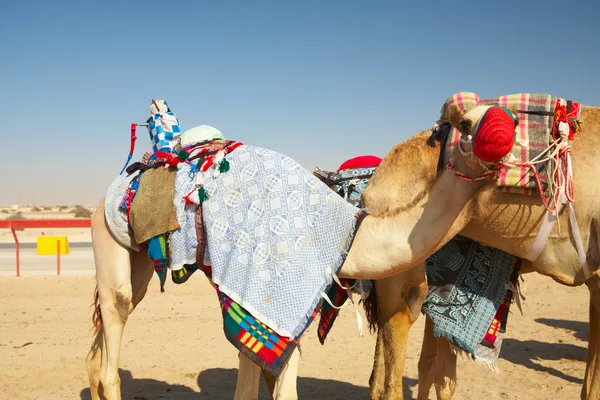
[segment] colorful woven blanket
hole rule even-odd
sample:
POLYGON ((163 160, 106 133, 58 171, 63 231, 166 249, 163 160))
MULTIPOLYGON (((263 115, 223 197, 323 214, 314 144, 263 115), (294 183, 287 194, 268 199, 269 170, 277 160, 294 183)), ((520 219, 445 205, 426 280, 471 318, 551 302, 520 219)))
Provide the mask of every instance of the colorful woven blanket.
MULTIPOLYGON (((318 315, 321 315, 317 332, 320 343, 323 344, 339 312, 339 308, 343 305, 348 297, 346 291, 333 283, 327 293, 332 302, 333 306, 325 302, 315 308, 311 314, 303 331, 297 336, 292 338, 283 336, 274 331, 221 291, 218 286, 216 288, 220 303, 223 317, 223 326, 226 337, 233 346, 244 354, 263 369, 275 376, 279 376, 284 366, 285 366, 304 332, 318 315)), ((211 267, 205 267, 203 271, 211 279, 211 267)))
POLYGON ((516 286, 520 264, 520 259, 499 250, 485 246, 462 236, 457 236, 427 260, 426 270, 429 288, 429 293, 422 308, 423 313, 432 321, 434 336, 443 337, 466 352, 474 359, 495 370, 495 362, 498 357, 505 330, 512 293, 506 290, 510 283, 516 286))
MULTIPOLYGON (((459 92, 449 97, 442 108, 440 121, 446 120, 448 111, 451 105, 456 105, 466 112, 480 105, 494 105, 517 109, 520 122, 516 130, 515 143, 512 150, 513 162, 518 163, 524 163, 537 157, 548 147, 552 140, 552 134, 554 127, 554 114, 557 104, 557 98, 547 94, 533 94, 523 93, 500 96, 496 98, 481 99, 475 93, 467 92, 459 92)), ((515 193, 529 195, 537 195, 537 186, 534 173, 530 169, 522 167, 503 168, 497 183, 501 191, 508 193, 515 193)), ((452 128, 450 132, 445 150, 445 160, 447 161, 454 148, 458 145, 460 138, 460 133, 456 128, 452 128)), ((544 163, 539 171, 545 190, 548 183, 548 175, 544 163)))

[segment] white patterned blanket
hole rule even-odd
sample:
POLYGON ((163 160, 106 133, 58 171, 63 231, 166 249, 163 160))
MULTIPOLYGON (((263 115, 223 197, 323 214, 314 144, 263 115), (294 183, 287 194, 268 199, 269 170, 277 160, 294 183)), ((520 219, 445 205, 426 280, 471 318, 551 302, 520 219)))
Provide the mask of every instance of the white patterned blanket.
POLYGON ((230 166, 229 171, 213 178, 214 166, 205 173, 204 186, 210 198, 202 204, 208 243, 208 251, 212 267, 212 278, 222 291, 264 323, 281 335, 295 338, 305 329, 315 307, 332 282, 332 273, 338 273, 354 236, 359 209, 347 202, 294 160, 279 153, 253 146, 243 145, 227 156, 230 166))

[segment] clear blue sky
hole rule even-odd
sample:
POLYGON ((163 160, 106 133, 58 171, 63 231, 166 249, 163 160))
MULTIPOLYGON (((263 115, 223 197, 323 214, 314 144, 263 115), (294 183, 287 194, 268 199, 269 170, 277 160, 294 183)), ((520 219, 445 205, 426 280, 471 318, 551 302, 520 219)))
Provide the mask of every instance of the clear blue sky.
MULTIPOLYGON (((30 203, 35 194, 37 204, 96 204, 123 165, 129 149, 129 123, 145 121, 151 98, 166 99, 180 119, 183 130, 203 123, 217 127, 229 138, 279 151, 292 157, 308 168, 334 168, 350 157, 365 154, 385 155, 390 148, 418 131, 432 126, 446 97, 457 91, 473 91, 484 97, 521 92, 549 93, 591 105, 600 105, 600 1, 590 0, 572 6, 566 1, 345 1, 96 1, 36 1, 20 0, 0 3, 0 105, 3 112, 2 167, 0 174, 0 204, 30 203)), ((135 158, 150 148, 146 131, 140 129, 135 158)))

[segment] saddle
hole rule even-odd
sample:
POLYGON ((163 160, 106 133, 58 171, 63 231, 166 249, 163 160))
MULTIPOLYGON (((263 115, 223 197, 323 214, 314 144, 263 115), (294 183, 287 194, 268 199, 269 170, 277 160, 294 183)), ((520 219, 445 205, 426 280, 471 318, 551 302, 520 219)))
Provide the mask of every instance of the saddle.
POLYGON ((362 193, 366 187, 370 178, 373 176, 377 167, 360 168, 346 169, 339 172, 330 172, 322 170, 318 167, 312 173, 319 179, 346 200, 357 207, 360 207, 362 193))

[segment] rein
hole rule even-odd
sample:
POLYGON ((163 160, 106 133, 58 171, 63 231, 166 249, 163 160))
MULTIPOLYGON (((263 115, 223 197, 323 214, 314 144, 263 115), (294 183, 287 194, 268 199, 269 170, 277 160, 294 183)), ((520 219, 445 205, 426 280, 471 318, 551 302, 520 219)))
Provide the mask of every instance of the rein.
MULTIPOLYGON (((444 152, 452 127, 449 123, 443 122, 434 124, 431 135, 427 142, 428 146, 435 147, 435 142, 440 142, 440 151, 437 170, 439 176, 445 167, 460 179, 472 182, 484 180, 498 173, 504 168, 525 168, 532 171, 535 178, 537 189, 545 207, 549 211, 556 211, 563 194, 569 202, 573 202, 575 197, 571 169, 571 147, 566 140, 566 136, 564 132, 535 158, 524 163, 516 163, 509 161, 500 161, 493 163, 494 168, 476 177, 470 177, 462 173, 455 168, 451 161, 444 163, 444 152), (544 185, 539 171, 545 169, 545 164, 550 162, 554 164, 553 172, 548 175, 552 182, 549 186, 550 194, 546 197, 544 185)), ((546 111, 524 111, 520 110, 519 112, 538 115, 551 115, 546 111)))

